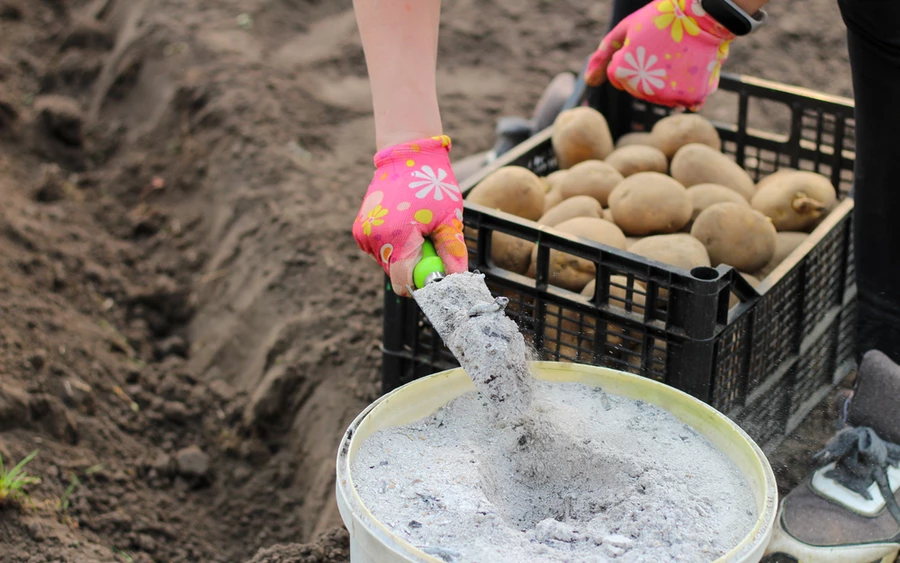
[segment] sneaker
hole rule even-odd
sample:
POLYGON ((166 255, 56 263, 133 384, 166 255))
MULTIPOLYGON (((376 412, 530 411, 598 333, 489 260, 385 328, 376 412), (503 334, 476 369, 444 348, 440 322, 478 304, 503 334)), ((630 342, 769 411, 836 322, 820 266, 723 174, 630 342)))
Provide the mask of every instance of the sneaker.
POLYGON ((900 420, 897 407, 900 402, 900 367, 881 352, 873 350, 865 355, 860 366, 855 389, 846 412, 847 427, 837 433, 816 457, 822 465, 785 496, 781 504, 773 535, 761 563, 892 563, 900 552, 900 420))

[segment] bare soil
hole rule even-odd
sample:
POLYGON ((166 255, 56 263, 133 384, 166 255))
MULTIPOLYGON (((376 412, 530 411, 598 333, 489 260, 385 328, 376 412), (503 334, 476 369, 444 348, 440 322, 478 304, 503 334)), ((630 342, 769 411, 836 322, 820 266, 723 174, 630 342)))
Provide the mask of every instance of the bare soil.
MULTIPOLYGON (((357 249, 349 228, 371 175, 374 135, 366 70, 350 0, 0 0, 0 453, 7 464, 39 449, 29 470, 42 478, 27 503, 0 508, 0 562, 347 562, 349 545, 334 503, 334 457, 340 436, 353 417, 379 394, 382 272, 357 249)), ((577 71, 607 29, 608 0, 512 1, 461 0, 444 5, 439 60, 439 85, 445 129, 454 139, 455 159, 491 147, 496 117, 529 114, 547 82, 560 70, 577 71)), ((843 22, 833 0, 772 2, 770 26, 734 45, 727 69, 841 95, 851 95, 843 22)), ((772 457, 783 488, 805 474, 810 454, 833 432, 833 415, 823 407, 772 457)), ((762 115, 763 124, 778 126, 777 116, 762 115)))

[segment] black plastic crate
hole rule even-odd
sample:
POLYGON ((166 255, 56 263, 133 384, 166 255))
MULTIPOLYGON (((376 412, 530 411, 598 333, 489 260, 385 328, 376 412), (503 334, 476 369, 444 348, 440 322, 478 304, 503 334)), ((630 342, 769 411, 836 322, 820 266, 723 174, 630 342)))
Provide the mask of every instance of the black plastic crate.
MULTIPOLYGON (((510 298, 507 311, 543 359, 600 365, 653 378, 688 392, 737 420, 765 449, 773 448, 854 365, 853 351, 855 299, 851 238, 852 200, 849 196, 854 158, 854 126, 852 101, 757 79, 725 74, 715 95, 734 97, 729 118, 708 115, 719 131, 725 151, 744 167, 755 181, 784 166, 823 173, 831 179, 842 201, 809 236, 807 241, 754 289, 728 265, 687 271, 550 229, 505 213, 466 202, 464 222, 476 235, 466 235, 470 245, 470 269, 484 273, 491 292, 510 298), (596 291, 590 298, 547 284, 547 267, 551 248, 594 262, 596 291), (536 280, 498 267, 490 260, 490 234, 497 231, 538 243, 536 280), (750 125, 751 106, 784 107, 786 134, 757 130, 750 125), (735 306, 728 305, 732 295, 739 299, 735 306)), ((385 392, 424 375, 458 366, 413 300, 397 297, 388 285, 385 289, 383 387, 385 392)), ((511 164, 525 166, 543 176, 557 169, 548 128, 501 157, 461 185, 464 194, 496 168, 511 164)), ((633 131, 647 130, 671 110, 635 101, 633 131)))

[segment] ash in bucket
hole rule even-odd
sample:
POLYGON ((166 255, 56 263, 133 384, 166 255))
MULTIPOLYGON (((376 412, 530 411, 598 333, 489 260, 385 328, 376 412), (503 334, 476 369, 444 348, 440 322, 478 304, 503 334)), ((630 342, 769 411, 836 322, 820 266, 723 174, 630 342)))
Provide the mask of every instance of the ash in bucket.
POLYGON ((479 274, 454 274, 413 294, 417 301, 479 390, 459 397, 421 421, 376 432, 362 444, 352 467, 358 493, 375 517, 408 542, 446 561, 549 562, 648 561, 712 561, 736 545, 756 521, 752 490, 736 466, 701 435, 664 410, 580 384, 544 382, 533 378, 528 369, 529 349, 514 322, 503 313, 503 301, 494 300, 479 274))

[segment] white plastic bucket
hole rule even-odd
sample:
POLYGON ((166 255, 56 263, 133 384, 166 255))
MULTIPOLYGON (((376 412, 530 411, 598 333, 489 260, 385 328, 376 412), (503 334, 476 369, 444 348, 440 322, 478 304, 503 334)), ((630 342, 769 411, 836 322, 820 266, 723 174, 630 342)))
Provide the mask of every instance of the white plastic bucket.
MULTIPOLYGON (((677 389, 640 376, 589 365, 552 362, 535 362, 533 372, 538 379, 559 382, 576 382, 601 387, 610 394, 645 401, 669 412, 707 438, 739 467, 754 492, 758 517, 754 526, 740 543, 715 562, 746 563, 759 562, 772 535, 777 506, 777 487, 772 469, 763 453, 747 434, 728 418, 710 406, 677 389)), ((350 534, 351 563, 445 563, 440 559, 424 553, 391 532, 372 515, 355 490, 351 472, 352 463, 361 444, 375 432, 388 427, 401 426, 426 417, 456 397, 476 388, 462 368, 457 368, 428 376, 409 383, 381 397, 360 413, 346 431, 340 445, 337 458, 336 498, 342 519, 350 534)))

